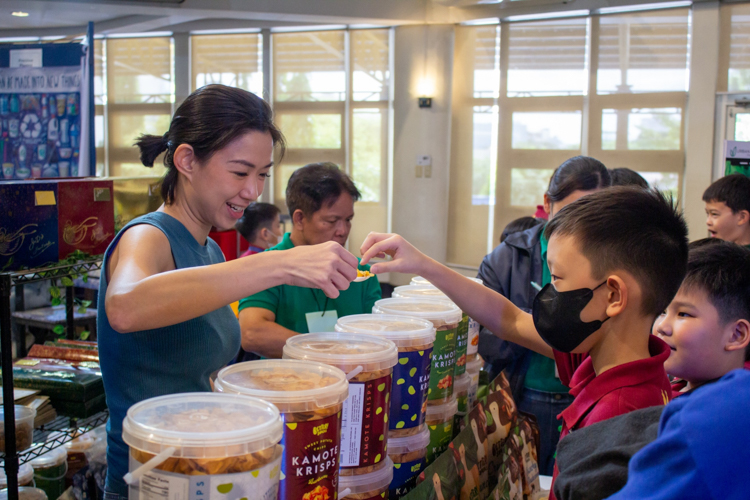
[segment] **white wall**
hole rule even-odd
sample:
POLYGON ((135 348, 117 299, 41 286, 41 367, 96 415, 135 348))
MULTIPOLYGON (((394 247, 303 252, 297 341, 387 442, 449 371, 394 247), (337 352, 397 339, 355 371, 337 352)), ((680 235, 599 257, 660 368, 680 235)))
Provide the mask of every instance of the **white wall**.
MULTIPOLYGON (((454 27, 450 25, 422 25, 395 28, 394 99, 394 142, 392 212, 392 230, 403 236, 425 253, 441 262, 445 262, 446 256, 449 180, 451 91, 454 27), (420 109, 417 102, 419 85, 421 78, 428 78, 434 85, 432 107, 420 109), (417 178, 415 174, 417 155, 432 155, 432 176, 417 178)), ((393 274, 390 279, 393 284, 408 284, 409 276, 393 274)))

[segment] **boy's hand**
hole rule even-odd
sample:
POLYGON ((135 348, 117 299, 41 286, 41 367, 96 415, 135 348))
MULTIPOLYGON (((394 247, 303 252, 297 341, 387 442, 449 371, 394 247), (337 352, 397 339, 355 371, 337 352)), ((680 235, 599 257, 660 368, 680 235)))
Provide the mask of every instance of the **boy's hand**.
POLYGON ((373 264, 370 271, 376 274, 394 272, 420 274, 430 259, 418 250, 402 237, 396 234, 377 233, 371 232, 366 238, 360 249, 362 255, 361 264, 366 264, 373 258, 383 258, 387 255, 393 257, 391 261, 373 264))

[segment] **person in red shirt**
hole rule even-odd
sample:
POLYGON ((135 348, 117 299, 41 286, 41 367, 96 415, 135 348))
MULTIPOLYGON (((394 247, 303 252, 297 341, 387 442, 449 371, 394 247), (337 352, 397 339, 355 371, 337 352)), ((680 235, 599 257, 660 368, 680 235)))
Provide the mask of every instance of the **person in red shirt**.
POLYGON ((651 328, 657 315, 666 308, 679 288, 686 271, 688 248, 686 223, 672 202, 659 192, 631 187, 613 187, 589 194, 563 208, 546 226, 545 233, 548 239, 547 258, 552 280, 536 297, 530 314, 520 310, 504 297, 444 266, 420 252, 399 235, 370 233, 361 247, 363 264, 375 257, 392 256, 392 261, 375 263, 371 268, 373 273, 402 272, 419 274, 443 291, 467 314, 498 336, 556 360, 561 381, 569 385, 576 400, 562 415, 562 437, 573 430, 637 409, 666 404, 671 399, 671 389, 663 365, 669 355, 669 347, 660 339, 651 335, 651 328))
POLYGON ((236 223, 235 228, 249 243, 249 248, 239 257, 244 257, 262 252, 278 243, 281 237, 283 237, 283 232, 280 221, 280 211, 275 205, 261 202, 256 202, 249 205, 245 210, 241 219, 236 223))
POLYGON ((664 365, 668 374, 678 378, 672 382, 673 398, 707 383, 720 378, 734 369, 743 368, 750 354, 750 250, 736 244, 712 238, 715 244, 705 245, 698 241, 699 245, 690 247, 687 275, 673 300, 654 322, 653 333, 662 339, 670 348, 670 354, 664 365))

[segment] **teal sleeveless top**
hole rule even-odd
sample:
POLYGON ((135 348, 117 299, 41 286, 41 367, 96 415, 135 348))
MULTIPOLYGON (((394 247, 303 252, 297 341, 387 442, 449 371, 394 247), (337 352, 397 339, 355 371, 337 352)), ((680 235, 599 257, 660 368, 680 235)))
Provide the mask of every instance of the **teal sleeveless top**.
POLYGON ((175 393, 211 391, 209 376, 228 363, 240 349, 240 328, 235 315, 228 305, 202 316, 171 326, 123 334, 113 331, 106 314, 105 301, 108 286, 106 272, 108 259, 121 237, 129 228, 139 224, 149 224, 161 230, 169 241, 176 268, 181 269, 225 262, 224 257, 218 245, 209 237, 205 246, 199 244, 183 224, 176 219, 162 212, 153 212, 133 220, 120 231, 106 251, 101 274, 98 305, 97 329, 101 369, 110 417, 107 427, 108 439, 107 456, 108 470, 105 491, 127 497, 128 489, 122 478, 128 471, 129 449, 122 439, 122 423, 129 406, 149 398, 175 393))

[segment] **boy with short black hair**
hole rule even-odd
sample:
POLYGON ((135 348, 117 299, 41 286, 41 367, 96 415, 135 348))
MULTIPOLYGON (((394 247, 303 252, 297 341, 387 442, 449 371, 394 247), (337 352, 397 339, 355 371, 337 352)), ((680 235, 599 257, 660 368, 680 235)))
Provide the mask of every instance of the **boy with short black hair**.
POLYGON ((742 245, 750 248, 750 178, 740 174, 732 174, 719 179, 708 187, 703 195, 707 217, 707 227, 711 236, 742 245))
POLYGON ((552 279, 535 298, 531 315, 522 311, 501 295, 460 275, 422 254, 398 235, 370 234, 362 246, 363 264, 377 256, 392 255, 393 261, 373 264, 372 272, 405 272, 419 274, 446 293, 461 309, 498 336, 555 359, 563 382, 570 387, 576 401, 561 415, 563 422, 562 437, 573 430, 637 409, 666 404, 670 400, 671 389, 663 365, 671 350, 664 342, 650 334, 655 317, 669 304, 684 278, 687 260, 687 229, 684 220, 672 202, 656 191, 630 187, 615 187, 584 196, 561 210, 545 229, 549 241, 547 257, 552 279))
POLYGON ((672 383, 674 397, 723 376, 732 370, 742 368, 750 355, 750 250, 732 243, 723 242, 715 245, 701 246, 690 250, 686 277, 672 302, 655 322, 653 332, 669 345, 671 352, 665 366, 667 373, 680 379, 672 383))
POLYGON ((249 244, 249 248, 240 256, 243 257, 262 252, 278 243, 283 234, 280 221, 280 210, 275 205, 261 202, 253 202, 245 210, 241 219, 235 224, 235 228, 249 244))

